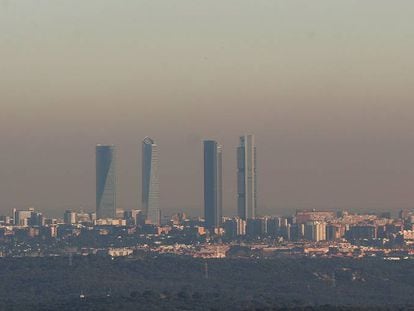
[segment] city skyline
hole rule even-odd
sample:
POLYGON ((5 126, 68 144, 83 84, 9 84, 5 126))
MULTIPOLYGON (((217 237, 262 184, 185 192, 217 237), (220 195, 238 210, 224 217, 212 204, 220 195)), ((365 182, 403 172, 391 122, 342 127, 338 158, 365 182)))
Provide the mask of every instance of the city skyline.
POLYGON ((25 0, 0 0, 0 252, 1 268, 0 305, 7 309, 26 310, 289 310, 414 309, 414 95, 414 1, 344 0, 185 0, 173 1, 151 0, 25 0))
POLYGON ((231 213, 236 207, 237 185, 234 175, 234 156, 231 152, 238 144, 237 137, 244 132, 256 133, 256 144, 260 147, 258 208, 267 212, 282 213, 301 208, 372 210, 396 210, 414 206, 413 180, 414 138, 411 130, 414 118, 411 89, 414 79, 412 2, 320 0, 309 2, 301 0, 283 1, 197 1, 183 0, 176 3, 126 0, 121 4, 106 0, 93 0, 72 5, 65 1, 5 1, 0 4, 1 109, 0 141, 4 147, 0 154, 0 211, 32 206, 58 215, 68 208, 95 209, 94 146, 97 142, 116 143, 118 149, 119 207, 133 208, 139 201, 141 153, 133 142, 149 133, 162 148, 159 181, 163 188, 159 203, 169 211, 184 210, 198 214, 203 211, 202 156, 200 142, 205 138, 218 139, 228 150, 223 156, 223 213, 231 213))
MULTIPOLYGON (((158 145, 147 135, 142 142, 142 148, 141 152, 142 156, 141 161, 141 177, 142 181, 141 200, 138 204, 120 207, 115 205, 115 210, 119 208, 123 210, 134 209, 139 209, 146 210, 144 199, 144 194, 145 168, 144 161, 147 153, 147 160, 149 164, 150 171, 154 171, 151 166, 157 169, 154 177, 156 177, 153 187, 157 193, 155 202, 159 207, 154 209, 153 218, 151 222, 160 217, 160 210, 169 214, 177 212, 184 211, 193 215, 203 215, 203 210, 196 210, 192 208, 177 208, 173 209, 159 205, 158 154, 158 145), (152 156, 153 149, 155 157, 152 156)), ((237 215, 244 219, 253 218, 257 215, 263 216, 266 215, 280 215, 287 214, 296 210, 318 209, 327 210, 340 210, 344 209, 356 211, 363 211, 364 209, 341 207, 335 207, 331 208, 327 207, 322 207, 314 205, 308 205, 298 206, 294 208, 286 209, 269 209, 265 208, 260 209, 259 214, 256 214, 257 210, 256 199, 252 199, 253 205, 256 208, 250 209, 248 216, 243 216, 238 202, 227 208, 225 213, 220 215, 227 216, 237 215)), ((256 169, 256 149, 254 141, 256 136, 250 134, 248 135, 239 136, 239 144, 237 147, 237 157, 241 157, 239 152, 242 148, 247 141, 253 157, 251 159, 254 170, 256 169)), ((250 184, 251 192, 257 193, 256 186, 257 188, 256 173, 250 174, 254 182, 250 184)), ((95 148, 102 147, 106 148, 108 147, 113 148, 115 154, 116 146, 112 144, 104 145, 98 144, 95 148)), ((81 206, 70 205, 69 208, 85 210, 91 210, 91 208, 85 208, 81 206)), ((236 168, 237 175, 235 179, 237 185, 237 180, 239 178, 241 167, 236 168)), ((390 209, 374 210, 376 209, 370 209, 365 211, 372 212, 376 212, 386 211, 390 209)), ((52 214, 53 215, 60 215, 54 211, 50 211, 40 208, 40 209, 52 214)), ((240 165, 240 159, 233 159, 233 162, 237 162, 236 166, 240 165)), ((25 206, 21 206, 18 208, 23 208, 34 207, 34 205, 29 205, 25 206)), ((393 209, 396 213, 402 207, 396 207, 393 209)), ((97 177, 96 182, 98 182, 98 170, 97 168, 96 171, 97 177)), ((110 170, 114 172, 115 168, 111 166, 110 170)), ((98 202, 98 191, 96 196, 96 202, 98 202)), ((219 149, 221 150, 221 145, 219 145, 219 149)), ((97 184, 96 189, 98 190, 98 183, 97 184)), ((117 197, 115 189, 115 197, 117 197)), ((246 156, 245 150, 243 153, 246 156)), ((151 175, 148 179, 151 180, 151 175)), ((116 184, 118 181, 116 177, 116 184)), ((117 172, 113 175, 116 176, 117 172)), ((205 213, 205 206, 204 209, 204 215, 205 213)), ((255 198, 257 194, 253 196, 255 198)))

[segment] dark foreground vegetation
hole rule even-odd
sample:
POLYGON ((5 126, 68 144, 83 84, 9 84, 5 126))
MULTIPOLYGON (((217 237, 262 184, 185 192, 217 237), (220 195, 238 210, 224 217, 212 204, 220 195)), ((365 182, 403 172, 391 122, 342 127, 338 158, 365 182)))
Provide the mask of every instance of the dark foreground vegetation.
POLYGON ((61 257, 47 258, 6 258, 0 260, 0 309, 5 310, 264 310, 276 310, 283 309, 310 310, 315 309, 330 310, 334 308, 339 310, 358 309, 405 309, 414 306, 414 261, 389 262, 377 259, 368 260, 342 259, 280 259, 264 260, 242 259, 204 260, 170 256, 154 258, 129 259, 123 258, 113 260, 96 256, 89 257, 74 257, 70 266, 68 258, 61 257), (80 297, 81 292, 86 298, 80 297))

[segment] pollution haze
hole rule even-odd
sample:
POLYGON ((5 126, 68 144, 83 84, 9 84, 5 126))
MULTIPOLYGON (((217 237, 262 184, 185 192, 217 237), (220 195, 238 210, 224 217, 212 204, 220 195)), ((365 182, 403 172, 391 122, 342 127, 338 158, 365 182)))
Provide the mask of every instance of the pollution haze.
POLYGON ((413 103, 414 67, 414 1, 358 0, 270 0, 219 0, 199 1, 123 0, 56 1, 52 0, 2 0, 0 8, 0 212, 7 213, 12 209, 32 206, 51 215, 60 216, 66 208, 95 210, 95 144, 115 144, 117 148, 118 208, 140 208, 141 192, 141 142, 145 135, 155 139, 159 147, 161 208, 166 214, 183 210, 194 216, 202 214, 203 194, 202 139, 215 139, 223 145, 223 183, 224 215, 236 214, 236 150, 239 135, 252 132, 257 138, 258 214, 283 214, 299 208, 344 209, 359 211, 383 211, 414 207, 414 107, 413 103))

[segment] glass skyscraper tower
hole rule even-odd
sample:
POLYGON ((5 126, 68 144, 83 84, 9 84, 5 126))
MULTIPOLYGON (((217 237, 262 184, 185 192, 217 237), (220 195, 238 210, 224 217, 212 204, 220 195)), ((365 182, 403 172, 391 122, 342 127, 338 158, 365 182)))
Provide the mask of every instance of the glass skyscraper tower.
POLYGON ((238 216, 243 219, 254 219, 256 216, 257 199, 256 162, 256 150, 254 138, 254 135, 246 135, 240 137, 240 143, 237 149, 237 165, 238 171, 237 175, 238 203, 238 216))
POLYGON ((98 219, 111 218, 115 218, 116 212, 116 153, 115 146, 111 145, 97 145, 96 148, 96 211, 98 219))
POLYGON ((159 196, 158 162, 158 147, 154 140, 148 137, 145 137, 142 143, 142 207, 144 212, 146 216, 147 221, 153 224, 159 225, 161 220, 160 219, 159 196))
POLYGON ((216 141, 210 140, 205 140, 204 143, 204 207, 205 223, 206 227, 211 229, 219 227, 222 222, 222 148, 216 141))

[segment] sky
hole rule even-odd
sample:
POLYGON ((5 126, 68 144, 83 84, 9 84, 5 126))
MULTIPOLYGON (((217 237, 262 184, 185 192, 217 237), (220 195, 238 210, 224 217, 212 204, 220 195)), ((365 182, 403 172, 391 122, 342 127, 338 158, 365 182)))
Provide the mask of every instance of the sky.
POLYGON ((249 132, 256 135, 258 170, 258 214, 284 214, 305 208, 328 209, 347 209, 355 211, 394 211, 414 207, 414 22, 414 2, 410 0, 283 0, 177 0, 173 1, 149 0, 0 0, 0 213, 7 214, 13 208, 34 207, 52 216, 59 216, 68 208, 95 211, 95 144, 116 144, 118 153, 118 208, 140 208, 141 140, 148 135, 159 144, 161 207, 166 214, 183 210, 194 216, 203 215, 202 139, 217 139, 223 146, 224 214, 236 214, 236 150, 239 136, 249 132))

